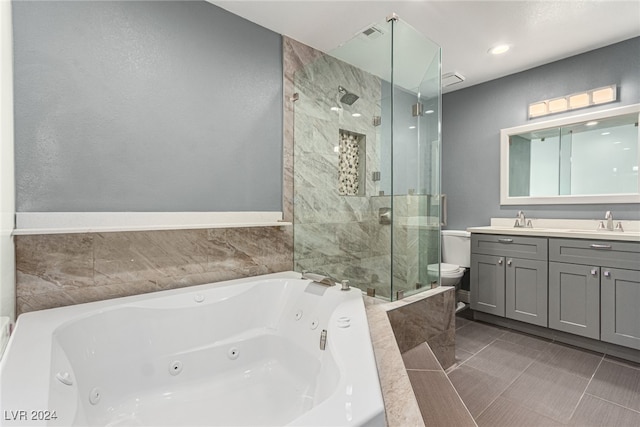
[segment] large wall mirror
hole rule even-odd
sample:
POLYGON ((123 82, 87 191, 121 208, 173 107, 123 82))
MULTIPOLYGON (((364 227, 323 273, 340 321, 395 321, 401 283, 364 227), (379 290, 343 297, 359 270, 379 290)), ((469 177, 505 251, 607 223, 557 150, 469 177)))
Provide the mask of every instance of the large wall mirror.
POLYGON ((640 177, 638 169, 640 161, 639 125, 640 103, 629 106, 520 126, 501 130, 501 205, 537 204, 640 203, 640 177))

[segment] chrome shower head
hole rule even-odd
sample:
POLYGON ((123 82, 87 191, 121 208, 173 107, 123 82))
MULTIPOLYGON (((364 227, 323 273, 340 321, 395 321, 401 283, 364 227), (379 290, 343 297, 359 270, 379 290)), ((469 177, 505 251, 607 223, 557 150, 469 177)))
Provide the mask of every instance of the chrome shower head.
POLYGON ((344 87, 340 86, 338 88, 339 93, 342 94, 340 101, 341 102, 348 105, 351 105, 359 99, 359 96, 346 90, 344 87))

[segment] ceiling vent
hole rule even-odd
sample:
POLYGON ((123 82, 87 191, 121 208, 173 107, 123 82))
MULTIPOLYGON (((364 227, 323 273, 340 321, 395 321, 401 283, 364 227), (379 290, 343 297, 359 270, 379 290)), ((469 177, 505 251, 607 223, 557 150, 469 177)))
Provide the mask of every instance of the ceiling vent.
POLYGON ((465 80, 465 77, 459 73, 455 72, 450 72, 442 75, 442 87, 446 87, 461 83, 465 80))
POLYGON ((384 32, 384 31, 378 27, 374 25, 372 25, 368 27, 361 31, 361 36, 369 40, 373 40, 378 38, 385 33, 384 32))

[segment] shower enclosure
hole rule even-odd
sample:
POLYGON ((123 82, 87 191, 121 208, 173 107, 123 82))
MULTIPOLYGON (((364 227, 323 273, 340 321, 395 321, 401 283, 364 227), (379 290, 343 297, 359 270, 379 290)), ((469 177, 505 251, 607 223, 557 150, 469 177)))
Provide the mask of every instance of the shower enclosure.
POLYGON ((439 285, 441 204, 440 171, 441 52, 439 47, 401 20, 393 16, 383 21, 370 25, 349 41, 328 54, 322 55, 295 73, 294 132, 294 264, 297 271, 307 270, 349 280, 350 284, 378 297, 393 300, 439 285))

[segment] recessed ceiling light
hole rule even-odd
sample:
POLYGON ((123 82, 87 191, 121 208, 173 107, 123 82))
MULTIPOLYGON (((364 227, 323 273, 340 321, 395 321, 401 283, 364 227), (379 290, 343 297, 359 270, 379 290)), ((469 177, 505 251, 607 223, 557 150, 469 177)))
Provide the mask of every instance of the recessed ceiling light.
POLYGON ((605 136, 610 134, 610 132, 602 132, 601 135, 604 136, 605 136))
POLYGON ((414 129, 417 127, 415 126, 409 126, 409 129, 414 129))
POLYGON ((361 114, 359 113, 352 113, 352 117, 361 117, 361 114))
POLYGON ((506 53, 510 48, 510 46, 506 44, 503 44, 492 47, 487 52, 493 55, 498 55, 506 53))
POLYGON ((434 112, 434 110, 429 110, 425 111, 425 114, 433 114, 434 112))
POLYGON ((335 107, 331 107, 330 110, 333 111, 339 111, 342 109, 338 107, 333 106, 335 107))

